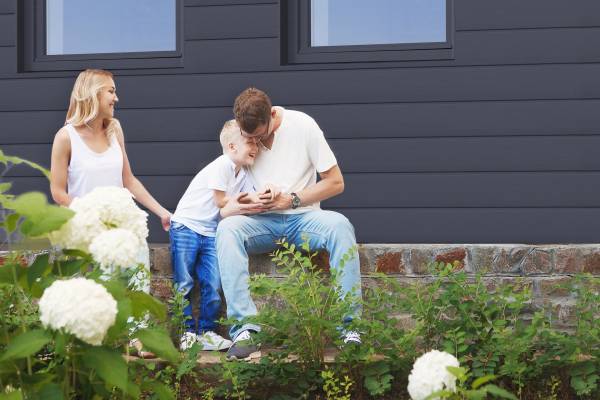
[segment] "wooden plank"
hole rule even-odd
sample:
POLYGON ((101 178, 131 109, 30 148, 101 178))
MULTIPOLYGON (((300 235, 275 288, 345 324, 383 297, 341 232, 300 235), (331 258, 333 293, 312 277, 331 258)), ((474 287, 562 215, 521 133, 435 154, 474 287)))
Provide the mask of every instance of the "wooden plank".
MULTIPOLYGON (((358 242, 367 243, 597 243, 600 230, 600 208, 426 208, 344 208, 338 210, 348 217, 355 227, 358 242)), ((15 181, 15 192, 22 192, 28 190, 42 190, 48 193, 48 183, 42 178, 20 178, 15 181)), ((155 216, 149 216, 150 235, 149 242, 168 242, 168 237, 162 230, 155 216)), ((152 190, 152 186, 144 176, 141 180, 152 190)))
MULTIPOLYGON (((275 104, 339 104, 409 102, 472 101, 547 99, 600 99, 600 64, 579 64, 575 65, 545 65, 492 67, 373 69, 325 71, 296 71, 272 73, 237 74, 116 76, 122 108, 162 108, 231 106, 238 92, 251 85, 267 90, 275 104)), ((15 79, 0 80, 0 92, 12 94, 0 98, 0 111, 14 111, 64 109, 73 83, 73 78, 15 79)))
POLYGON ((475 29, 500 29, 523 28, 566 27, 591 26, 600 26, 600 2, 593 0, 572 0, 567 3, 563 0, 505 0, 501 1, 491 0, 461 0, 455 2, 456 30, 475 29))
POLYGON ((571 208, 561 209, 548 208, 544 209, 504 209, 500 208, 468 209, 367 209, 347 209, 341 210, 354 225, 358 242, 363 243, 524 243, 532 244, 551 243, 595 243, 599 242, 600 222, 600 208, 575 209, 571 208))
POLYGON ((600 49, 594 44, 600 42, 600 28, 574 28, 572 29, 540 29, 456 32, 455 41, 455 65, 492 65, 515 64, 555 63, 590 62, 600 62, 600 49))
POLYGON ((7 74, 14 75, 17 71, 17 47, 0 47, 0 75, 7 74))
POLYGON ((17 1, 19 0, 4 0, 0 1, 0 14, 11 14, 16 13, 17 5, 17 1))
POLYGON ((254 71, 281 70, 278 39, 268 38, 249 39, 210 40, 186 41, 185 45, 184 72, 188 73, 207 72, 218 72, 216 73, 243 71, 254 71))
POLYGON ((0 46, 16 46, 17 38, 16 20, 17 20, 16 14, 0 14, 0 46))
MULTIPOLYGON (((584 207, 597 207, 600 202, 600 186, 596 184, 600 176, 600 172, 585 172, 573 173, 565 172, 531 173, 464 173, 350 174, 345 174, 345 193, 323 203, 326 208, 434 208, 525 207, 529 208, 584 207)), ((193 176, 144 176, 136 175, 159 202, 169 209, 174 209, 193 176)), ((27 185, 27 190, 43 190, 47 184, 44 178, 14 177, 16 191, 22 185, 27 185)))
MULTIPOLYGON (((291 105, 290 108, 306 112, 316 120, 329 139, 344 138, 385 138, 470 137, 520 135, 589 135, 598 133, 600 124, 600 100, 554 100, 548 101, 451 102, 431 103, 363 104, 329 105, 291 105)), ((232 118, 232 106, 209 108, 155 109, 122 109, 120 103, 116 113, 125 131, 127 142, 170 141, 215 141, 225 120, 232 118)), ((0 138, 0 144, 51 143, 55 133, 64 123, 66 109, 57 111, 0 112, 0 126, 5 127, 0 138)), ((120 94, 124 104, 128 100, 120 94)))
POLYGON ((242 5, 231 7, 189 7, 185 9, 185 40, 210 39, 246 38, 263 37, 279 37, 279 6, 275 4, 259 4, 242 5))
MULTIPOLYGON (((344 173, 364 173, 375 174, 431 172, 481 172, 600 171, 600 159, 597 155, 597 150, 600 146, 600 136, 511 137, 423 138, 330 139, 330 144, 344 173)), ((140 175, 166 176, 181 175, 192 175, 222 153, 219 142, 214 140, 202 142, 177 142, 127 143, 127 151, 134 172, 140 175)), ((18 145, 1 145, 5 154, 16 155, 48 166, 50 161, 51 144, 18 145)), ((16 167, 6 176, 29 176, 38 174, 26 167, 16 167)))

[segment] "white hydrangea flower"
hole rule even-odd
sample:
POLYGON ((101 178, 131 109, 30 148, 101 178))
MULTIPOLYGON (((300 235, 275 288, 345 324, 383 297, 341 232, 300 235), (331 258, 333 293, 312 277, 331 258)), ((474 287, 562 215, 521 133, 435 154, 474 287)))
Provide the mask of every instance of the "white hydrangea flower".
POLYGON ((75 278, 66 280, 58 280, 45 290, 39 302, 40 320, 44 326, 56 330, 62 330, 73 335, 86 343, 97 346, 101 344, 109 328, 115 323, 117 312, 117 302, 102 285, 85 278, 75 278))
POLYGON ((105 272, 111 273, 114 267, 132 267, 136 265, 142 244, 139 238, 130 230, 119 228, 106 230, 94 238, 89 247, 90 252, 95 260, 105 272))
MULTIPOLYGON (((456 389, 456 377, 445 368, 449 366, 455 367, 459 367, 459 361, 452 355, 448 353, 433 350, 419 357, 415 362, 408 378, 408 391, 412 400, 422 400, 434 392, 445 389, 455 391, 456 389)), ((437 400, 440 398, 436 398, 432 400, 437 400)))
POLYGON ((111 229, 122 228, 130 230, 138 237, 139 241, 145 241, 148 235, 147 220, 147 213, 141 210, 135 203, 132 195, 127 189, 115 187, 98 187, 83 197, 74 199, 70 206, 75 213, 74 217, 61 227, 58 231, 52 232, 49 236, 52 243, 63 248, 78 249, 88 252, 91 242, 100 234, 111 229))

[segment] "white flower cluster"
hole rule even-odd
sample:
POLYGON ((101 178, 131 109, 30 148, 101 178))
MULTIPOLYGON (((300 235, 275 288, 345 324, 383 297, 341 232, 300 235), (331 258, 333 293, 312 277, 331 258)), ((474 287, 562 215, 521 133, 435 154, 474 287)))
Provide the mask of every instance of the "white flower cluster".
MULTIPOLYGON (((432 350, 419 357, 415 362, 408 378, 408 390, 409 394, 413 400, 423 400, 433 393, 440 390, 446 389, 452 391, 456 391, 456 377, 445 368, 449 366, 455 367, 459 367, 459 361, 452 355, 448 353, 436 350, 432 350)), ((432 400, 437 400, 440 398, 436 398, 432 400)))
POLYGON ((133 199, 132 195, 127 189, 115 187, 98 187, 83 197, 74 199, 70 206, 75 213, 74 217, 61 227, 58 231, 52 232, 49 236, 52 243, 63 248, 74 249, 90 252, 94 258, 105 269, 109 269, 114 266, 128 267, 134 265, 136 258, 148 235, 147 220, 147 213, 138 208, 133 199), (108 234, 113 230, 117 230, 120 232, 108 234), (128 230, 131 234, 127 234, 122 231, 128 230))
POLYGON ((101 344, 109 328, 115 323, 117 312, 117 303, 103 286, 91 280, 83 278, 75 278, 67 280, 58 280, 45 290, 39 302, 40 318, 43 325, 52 329, 64 331, 89 344, 97 346, 101 344))
POLYGON ((89 247, 90 252, 93 256, 94 260, 99 263, 104 270, 109 270, 114 266, 119 266, 128 267, 137 264, 137 257, 140 250, 139 238, 130 230, 119 228, 105 231, 99 234, 92 242, 89 247))

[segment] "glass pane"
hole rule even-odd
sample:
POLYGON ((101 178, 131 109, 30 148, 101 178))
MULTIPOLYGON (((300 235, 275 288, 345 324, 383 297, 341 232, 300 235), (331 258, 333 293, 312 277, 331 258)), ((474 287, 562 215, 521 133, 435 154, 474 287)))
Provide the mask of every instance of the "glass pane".
POLYGON ((311 47, 322 46, 365 45, 382 44, 411 43, 446 42, 446 0, 311 0, 311 47))
POLYGON ((47 55, 134 52, 161 51, 176 51, 176 0, 46 0, 46 17, 47 55))

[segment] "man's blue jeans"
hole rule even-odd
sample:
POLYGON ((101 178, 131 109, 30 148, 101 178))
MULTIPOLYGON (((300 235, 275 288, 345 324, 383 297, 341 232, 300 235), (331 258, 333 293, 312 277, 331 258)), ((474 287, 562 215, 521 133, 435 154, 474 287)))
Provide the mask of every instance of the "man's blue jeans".
MULTIPOLYGON (((356 241, 353 227, 346 217, 336 212, 323 210, 316 210, 298 214, 279 214, 273 213, 250 216, 234 216, 226 218, 219 223, 216 237, 222 284, 227 306, 227 318, 240 320, 258 313, 250 294, 248 283, 249 274, 248 267, 248 254, 257 254, 271 252, 277 248, 276 241, 283 239, 298 246, 307 238, 311 249, 325 249, 329 252, 331 268, 338 268, 343 255, 356 245, 356 241)), ((346 262, 339 277, 339 283, 343 297, 352 291, 357 298, 361 298, 360 277, 360 265, 356 248, 353 257, 346 262)), ((244 330, 249 329, 259 331, 260 327, 250 324, 232 326, 229 336, 233 339, 244 330)), ((355 311, 355 317, 360 311, 358 305, 355 311)))
POLYGON ((202 334, 207 331, 214 331, 217 326, 216 322, 221 304, 219 291, 221 284, 215 245, 215 238, 201 235, 193 231, 180 223, 172 222, 169 231, 174 282, 178 291, 184 294, 185 298, 190 302, 190 294, 194 286, 194 275, 198 279, 200 286, 200 302, 199 307, 200 313, 197 332, 195 326, 195 322, 192 315, 192 308, 191 301, 184 309, 184 315, 191 318, 186 320, 186 331, 202 334))

